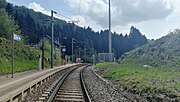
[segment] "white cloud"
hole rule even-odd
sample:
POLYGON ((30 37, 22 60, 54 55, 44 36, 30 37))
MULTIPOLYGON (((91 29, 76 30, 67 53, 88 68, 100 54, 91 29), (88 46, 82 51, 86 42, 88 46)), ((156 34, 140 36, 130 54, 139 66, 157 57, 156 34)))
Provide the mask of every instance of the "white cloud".
POLYGON ((29 3, 28 6, 29 9, 32 9, 37 12, 41 12, 42 13, 50 16, 50 11, 45 10, 41 5, 36 3, 37 2, 31 2, 33 3, 29 3))
MULTIPOLYGON (((115 31, 119 33, 129 33, 129 29, 132 25, 138 28, 142 32, 144 32, 148 38, 158 38, 168 33, 170 29, 178 28, 180 27, 180 23, 178 23, 180 20, 180 0, 111 0, 112 14, 112 29, 113 33, 115 31)), ((108 0, 81 0, 80 11, 80 15, 79 19, 80 19, 79 25, 83 27, 84 26, 90 26, 93 30, 98 31, 102 29, 106 29, 108 26, 108 0)), ((17 5, 23 5, 36 11, 41 12, 47 15, 50 15, 50 11, 47 10, 53 9, 62 13, 75 20, 77 20, 78 13, 79 9, 79 4, 80 0, 53 0, 53 2, 52 2, 48 0, 47 2, 50 6, 51 7, 47 7, 47 5, 45 5, 44 1, 40 0, 32 2, 32 0, 8 0, 8 1, 17 5)), ((60 15, 55 15, 55 17, 68 21, 69 21, 69 19, 65 18, 60 15)))
POLYGON ((84 17, 82 16, 74 15, 76 16, 72 16, 71 18, 76 21, 77 21, 76 24, 82 27, 87 26, 88 26, 86 21, 84 17))
MULTIPOLYGON (((111 0, 112 16, 112 25, 113 27, 118 26, 123 26, 127 25, 131 23, 138 23, 146 21, 162 19, 164 19, 172 13, 174 8, 170 0, 111 0)), ((105 28, 109 25, 107 24, 108 14, 108 4, 107 0, 85 0, 81 1, 81 11, 86 17, 84 18, 89 18, 96 22, 96 24, 100 25, 101 27, 105 28)), ((79 0, 65 0, 65 4, 66 2, 71 8, 75 9, 75 10, 79 8, 79 0)))
MULTIPOLYGON (((98 29, 102 29, 93 22, 95 21, 88 20, 91 22, 87 22, 87 17, 85 20, 84 16, 78 15, 73 15, 70 17, 68 17, 72 19, 69 19, 65 17, 64 18, 61 14, 57 14, 53 16, 56 16, 54 17, 67 21, 68 22, 73 20, 76 24, 82 27, 86 26, 90 26, 96 29, 95 30, 95 31, 100 30, 98 29), (75 22, 78 21, 80 22, 75 22)), ((49 11, 44 8, 39 4, 35 2, 31 2, 33 3, 29 3, 28 6, 29 9, 32 9, 37 12, 40 12, 49 16, 51 15, 51 11, 49 11)), ((71 5, 72 7, 74 6, 72 5, 71 5)))
MULTIPOLYGON (((49 11, 44 8, 39 4, 35 2, 31 2, 33 3, 29 3, 28 6, 29 9, 32 9, 37 12, 40 12, 46 15, 51 16, 51 11, 49 11)), ((57 14, 53 16, 59 19, 66 20, 64 21, 69 21, 69 19, 65 17, 64 18, 61 14, 57 14)))

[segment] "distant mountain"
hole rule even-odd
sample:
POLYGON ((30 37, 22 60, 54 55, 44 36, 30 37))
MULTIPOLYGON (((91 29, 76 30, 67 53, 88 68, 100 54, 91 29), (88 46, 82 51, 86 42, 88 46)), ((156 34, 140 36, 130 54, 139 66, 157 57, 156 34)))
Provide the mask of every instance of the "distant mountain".
POLYGON ((180 29, 176 29, 175 31, 171 32, 166 36, 163 37, 148 44, 142 47, 138 48, 123 55, 124 59, 122 60, 126 61, 135 63, 139 63, 145 65, 156 67, 167 68, 180 69, 180 29))
MULTIPOLYGON (((66 54, 71 55, 72 49, 71 45, 72 41, 71 39, 72 37, 76 39, 76 42, 83 42, 81 43, 76 43, 75 47, 75 52, 78 52, 80 49, 80 55, 83 56, 85 55, 84 52, 84 48, 86 48, 86 55, 89 55, 89 57, 97 53, 108 52, 108 30, 102 30, 99 32, 95 32, 89 27, 85 27, 83 28, 71 23, 66 23, 68 22, 59 19, 55 19, 56 21, 54 27, 54 33, 55 39, 56 41, 59 37, 61 39, 60 41, 61 44, 66 46, 66 54), (65 40, 61 40, 65 37, 68 38, 65 40), (76 47, 77 45, 79 48, 76 47)), ((25 43, 30 44, 35 44, 39 42, 42 37, 43 32, 47 35, 51 36, 51 26, 49 22, 43 21, 49 19, 50 19, 50 17, 39 12, 34 12, 34 11, 23 6, 22 7, 14 6, 11 4, 4 1, 6 0, 2 0, 0 3, 0 8, 6 9, 6 10, 11 17, 13 17, 15 21, 19 26, 26 39, 25 38, 25 43)), ((145 36, 141 34, 139 30, 134 27, 131 27, 130 31, 131 30, 129 35, 126 34, 124 37, 122 34, 113 33, 112 38, 112 49, 117 59, 120 56, 124 53, 129 51, 137 47, 145 44, 148 43, 148 42, 145 36)))

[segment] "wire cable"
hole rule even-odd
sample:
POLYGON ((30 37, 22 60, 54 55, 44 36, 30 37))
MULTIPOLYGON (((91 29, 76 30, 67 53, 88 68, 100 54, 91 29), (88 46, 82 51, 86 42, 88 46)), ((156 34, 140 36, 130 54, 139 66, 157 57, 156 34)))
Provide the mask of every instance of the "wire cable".
POLYGON ((61 16, 70 20, 74 20, 73 19, 60 13, 58 12, 57 11, 57 15, 61 16))
MULTIPOLYGON (((70 20, 70 22, 77 23, 79 22, 79 18, 80 10, 81 0, 80 0, 79 7, 78 16, 78 20, 77 21, 72 19, 72 18, 69 17, 65 15, 58 12, 57 13, 56 15, 58 15, 65 18, 70 20)), ((43 0, 46 6, 50 11, 51 9, 51 8, 46 0, 43 0)))
POLYGON ((81 7, 81 0, 79 0, 79 4, 78 15, 78 22, 79 20, 80 13, 81 7))
POLYGON ((47 6, 50 11, 51 9, 51 8, 47 2, 48 1, 44 0, 46 5, 47 6))

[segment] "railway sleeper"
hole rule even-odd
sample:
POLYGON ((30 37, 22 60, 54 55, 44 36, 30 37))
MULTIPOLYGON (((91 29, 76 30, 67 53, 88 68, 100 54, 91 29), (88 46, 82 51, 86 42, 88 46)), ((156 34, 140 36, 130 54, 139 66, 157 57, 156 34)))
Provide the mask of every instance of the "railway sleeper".
POLYGON ((85 102, 84 99, 74 99, 70 98, 72 99, 68 98, 70 99, 64 98, 57 98, 56 96, 55 101, 56 102, 62 101, 67 102, 85 102))

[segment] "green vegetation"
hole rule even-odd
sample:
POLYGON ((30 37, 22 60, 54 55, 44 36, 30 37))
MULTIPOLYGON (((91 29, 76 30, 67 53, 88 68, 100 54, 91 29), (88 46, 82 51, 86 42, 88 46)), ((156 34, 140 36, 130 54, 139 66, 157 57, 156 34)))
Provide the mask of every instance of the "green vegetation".
POLYGON ((20 32, 18 28, 18 24, 17 26, 15 23, 11 18, 11 16, 10 18, 4 9, 0 9, 0 37, 6 38, 7 39, 11 39, 12 37, 13 32, 16 33, 18 33, 19 35, 20 32))
MULTIPOLYGON (((44 46, 44 54, 45 60, 44 64, 46 65, 43 65, 47 68, 48 67, 50 67, 50 59, 51 55, 50 57, 51 49, 51 45, 50 44, 51 42, 47 39, 45 39, 44 46)), ((64 64, 63 63, 61 58, 60 60, 59 53, 59 49, 57 48, 55 48, 54 53, 54 65, 56 66, 64 64)), ((41 51, 42 47, 42 40, 40 40, 40 42, 38 44, 38 49, 39 47, 41 51)))
POLYGON ((111 62, 105 62, 103 63, 97 63, 95 69, 98 70, 105 68, 113 68, 117 66, 118 64, 119 66, 119 64, 115 62, 109 63, 111 62))
POLYGON ((117 82, 125 89, 131 92, 146 96, 146 97, 150 97, 152 99, 159 99, 172 98, 172 97, 176 98, 180 100, 180 46, 180 30, 176 29, 168 35, 161 38, 141 47, 127 53, 126 53, 122 56, 118 65, 114 63, 103 63, 97 64, 95 68, 99 74, 106 78, 113 80, 113 82, 117 82))
POLYGON ((138 64, 132 64, 122 63, 118 65, 117 63, 100 63, 96 65, 95 68, 99 74, 100 73, 104 78, 107 78, 119 83, 122 86, 126 89, 134 93, 135 93, 148 96, 148 97, 157 98, 160 94, 167 95, 168 98, 171 95, 175 95, 177 98, 178 94, 179 96, 180 80, 178 80, 180 77, 180 72, 177 72, 172 70, 164 69, 160 69, 147 66, 145 66, 138 64), (109 71, 104 71, 104 70, 108 70, 109 71))
MULTIPOLYGON (((39 51, 37 49, 33 49, 29 47, 25 47, 22 42, 15 42, 14 62, 15 60, 14 65, 15 69, 13 70, 16 72, 28 70, 37 68, 38 66, 38 57, 39 51)), ((0 53, 1 51, 0 56, 0 74, 10 73, 11 72, 12 58, 12 45, 10 41, 4 38, 0 38, 0 53)))
MULTIPOLYGON (((37 69, 38 67, 38 60, 39 62, 38 55, 42 54, 41 53, 41 44, 39 43, 37 48, 31 47, 27 45, 25 45, 23 40, 24 36, 21 33, 18 26, 6 12, 4 9, 0 9, 0 75, 11 73, 12 59, 12 36, 13 32, 22 36, 22 40, 20 42, 16 41, 15 40, 14 51, 14 72, 27 71, 25 70, 37 69)), ((46 40, 45 47, 45 67, 49 67, 50 65, 48 58, 50 59, 50 43, 47 41, 46 40)), ((59 65, 60 61, 59 63, 60 60, 57 53, 58 53, 56 49, 55 52, 55 65, 59 65)))
POLYGON ((166 36, 163 37, 142 47, 138 48, 123 55, 122 58, 124 60, 132 60, 128 62, 135 63, 136 63, 144 65, 148 65, 154 67, 161 68, 165 68, 169 69, 169 68, 173 70, 180 71, 180 30, 178 29, 177 29, 175 30, 166 36))
MULTIPOLYGON (((107 53, 108 51, 108 30, 102 30, 98 32, 93 31, 90 27, 80 27, 76 25, 73 23, 68 23, 65 21, 55 18, 56 21, 54 25, 54 37, 55 39, 60 38, 60 42, 63 46, 67 46, 65 54, 67 55, 71 55, 72 51, 72 40, 71 38, 73 37, 77 43, 74 43, 74 60, 80 56, 81 56, 82 60, 86 61, 87 62, 92 62, 91 58, 93 54, 100 52, 104 52, 107 53), (64 40, 66 39, 62 39, 66 37, 68 39, 64 40)), ((24 42, 27 43, 38 43, 41 39, 43 30, 45 33, 45 35, 51 35, 51 24, 43 20, 51 19, 50 17, 39 12, 36 12, 23 6, 24 7, 14 6, 9 3, 5 3, 1 7, 2 2, 0 5, 0 8, 5 8, 8 13, 8 14, 12 16, 19 26, 22 32, 22 34, 26 36, 24 42)), ((141 34, 141 32, 137 29, 135 27, 131 27, 129 35, 118 34, 114 32, 112 35, 112 46, 114 50, 113 52, 115 52, 116 58, 118 58, 124 53, 144 44, 148 43, 148 42, 145 36, 141 34)))
MULTIPOLYGON (((38 60, 38 55, 41 54, 41 50, 40 49, 32 48, 28 47, 30 46, 26 46, 21 42, 19 42, 15 41, 15 50, 14 55, 15 53, 14 60, 14 72, 26 71, 27 70, 36 69, 38 68, 38 64, 39 58, 38 60)), ((0 38, 0 71, 0 75, 4 74, 11 73, 12 57, 12 43, 8 40, 4 38, 0 38)), ((45 44, 45 66, 46 68, 50 67, 50 63, 48 59, 50 59, 50 44, 51 43, 47 42, 45 44)), ((58 50, 56 48, 55 53, 55 57, 54 64, 56 65, 60 65, 60 59, 58 54, 58 50)), ((62 62, 61 63, 62 65, 62 62)))

